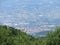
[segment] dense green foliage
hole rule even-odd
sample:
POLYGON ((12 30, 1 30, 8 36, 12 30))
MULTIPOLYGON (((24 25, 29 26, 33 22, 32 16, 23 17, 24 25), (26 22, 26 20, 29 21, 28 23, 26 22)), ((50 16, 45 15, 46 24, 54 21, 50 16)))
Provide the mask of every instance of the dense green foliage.
POLYGON ((48 33, 48 35, 47 36, 42 38, 43 37, 35 38, 25 33, 18 29, 13 28, 8 26, 1 26, 0 24, 0 45, 60 45, 60 28, 55 28, 57 29, 53 32, 48 33))
POLYGON ((0 26, 0 45, 39 45, 40 41, 38 43, 38 39, 36 39, 31 36, 26 34, 27 33, 22 32, 19 30, 11 27, 5 26, 0 26))
POLYGON ((60 45, 60 27, 57 27, 54 32, 51 32, 47 35, 46 39, 46 43, 45 41, 46 45, 60 45))

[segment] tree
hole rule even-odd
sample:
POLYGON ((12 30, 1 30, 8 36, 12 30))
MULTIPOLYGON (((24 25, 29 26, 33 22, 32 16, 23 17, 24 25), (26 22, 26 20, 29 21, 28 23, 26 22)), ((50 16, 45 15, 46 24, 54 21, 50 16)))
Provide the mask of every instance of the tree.
POLYGON ((46 45, 60 45, 60 27, 57 27, 54 32, 50 32, 47 36, 45 44, 46 42, 46 45))

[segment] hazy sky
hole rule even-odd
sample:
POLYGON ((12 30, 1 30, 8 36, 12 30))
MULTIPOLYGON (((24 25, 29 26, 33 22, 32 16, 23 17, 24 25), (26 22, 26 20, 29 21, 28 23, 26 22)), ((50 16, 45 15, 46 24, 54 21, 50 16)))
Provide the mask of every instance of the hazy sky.
POLYGON ((18 27, 18 28, 26 28, 28 32, 29 32, 30 29, 30 32, 38 32, 41 31, 41 29, 44 30, 46 28, 47 31, 47 27, 53 27, 57 25, 60 25, 60 21, 59 21, 60 20, 60 0, 0 0, 0 24, 3 24, 3 25, 9 25, 10 26, 18 27), (40 28, 40 27, 43 27, 44 29, 40 28), (44 28, 44 27, 46 27, 44 28))

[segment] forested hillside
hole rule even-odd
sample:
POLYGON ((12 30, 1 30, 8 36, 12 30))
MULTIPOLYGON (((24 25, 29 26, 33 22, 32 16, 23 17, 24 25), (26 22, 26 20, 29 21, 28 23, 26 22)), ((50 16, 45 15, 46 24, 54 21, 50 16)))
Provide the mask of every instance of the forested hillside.
POLYGON ((47 36, 42 38, 42 37, 35 38, 23 32, 18 29, 16 29, 12 27, 6 26, 1 26, 0 24, 0 45, 60 45, 60 28, 56 28, 56 31, 52 32, 49 32, 47 36))
POLYGON ((0 45, 38 45, 39 42, 41 42, 31 36, 26 34, 27 33, 22 32, 19 30, 11 27, 5 26, 0 26, 0 45))

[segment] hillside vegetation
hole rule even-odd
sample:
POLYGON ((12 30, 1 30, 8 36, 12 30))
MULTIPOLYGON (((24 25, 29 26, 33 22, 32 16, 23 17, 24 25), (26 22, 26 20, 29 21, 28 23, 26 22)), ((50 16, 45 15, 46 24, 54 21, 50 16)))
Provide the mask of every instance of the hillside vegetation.
POLYGON ((43 37, 35 38, 23 32, 18 29, 16 29, 12 27, 6 26, 1 26, 0 24, 0 45, 60 45, 60 28, 56 28, 56 31, 48 33, 48 35, 47 36, 42 38, 43 37))

